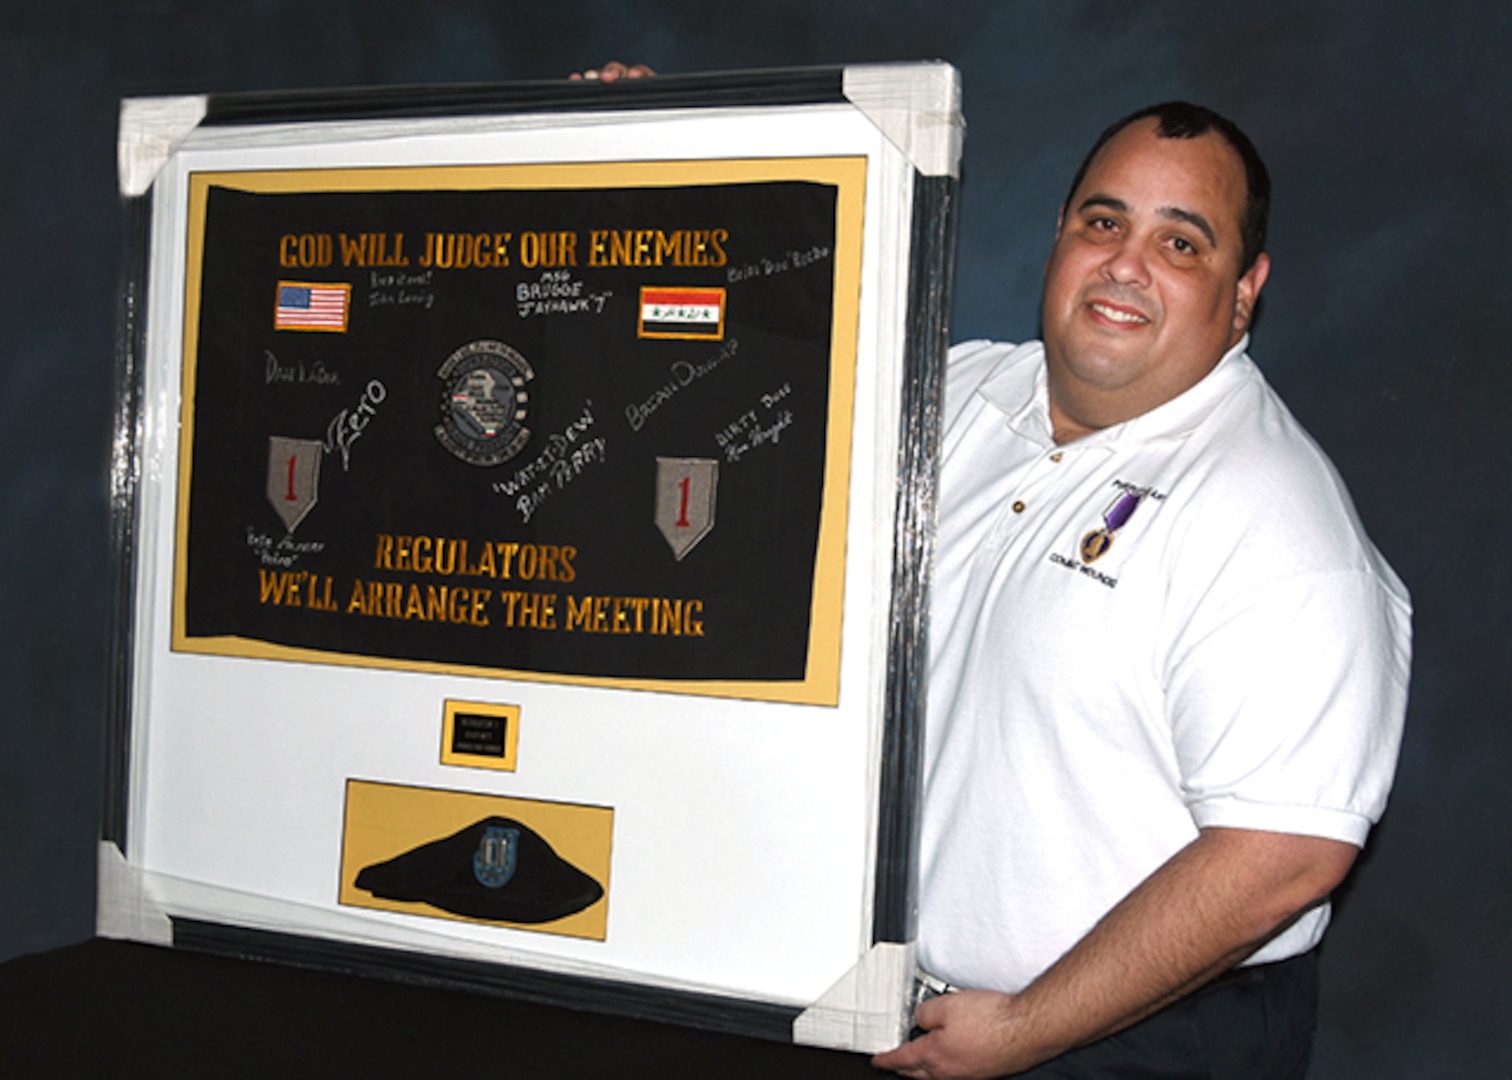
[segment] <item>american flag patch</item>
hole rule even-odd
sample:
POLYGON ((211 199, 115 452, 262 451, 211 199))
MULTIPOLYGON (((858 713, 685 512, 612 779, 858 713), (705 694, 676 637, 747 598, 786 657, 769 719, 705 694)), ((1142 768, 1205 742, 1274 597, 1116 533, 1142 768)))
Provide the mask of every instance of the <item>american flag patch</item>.
POLYGON ((725 288, 667 287, 642 287, 640 295, 640 313, 638 336, 644 338, 664 338, 722 340, 725 302, 725 288))
POLYGON ((346 332, 351 286, 347 284, 279 282, 275 315, 275 329, 346 332))

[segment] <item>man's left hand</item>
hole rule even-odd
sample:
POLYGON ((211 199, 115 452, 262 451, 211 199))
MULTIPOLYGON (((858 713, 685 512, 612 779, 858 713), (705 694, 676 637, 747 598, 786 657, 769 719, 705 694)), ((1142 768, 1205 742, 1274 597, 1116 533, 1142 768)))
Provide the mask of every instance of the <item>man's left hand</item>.
POLYGON ((1022 1048, 1015 1045, 1014 1022, 1016 999, 1011 995, 968 989, 947 994, 923 1002, 916 1011, 915 1022, 926 1033, 890 1052, 873 1057, 872 1065, 920 1080, 984 1080, 1031 1067, 1038 1063, 1032 1053, 1025 1055, 1022 1048))
POLYGON ((583 72, 575 72, 569 75, 569 79, 576 81, 596 81, 606 83, 612 83, 622 79, 635 79, 653 76, 657 73, 648 65, 639 63, 630 65, 614 60, 597 69, 589 69, 583 72))

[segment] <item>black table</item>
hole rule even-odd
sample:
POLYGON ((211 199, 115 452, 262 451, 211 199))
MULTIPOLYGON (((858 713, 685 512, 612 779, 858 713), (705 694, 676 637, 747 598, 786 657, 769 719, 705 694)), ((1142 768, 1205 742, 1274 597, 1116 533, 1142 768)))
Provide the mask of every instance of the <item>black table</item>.
POLYGON ((272 1077, 603 1078, 629 1077, 882 1079, 863 1056, 485 996, 115 941, 97 940, 0 964, 0 1076, 24 1080, 53 1077, 272 1077))

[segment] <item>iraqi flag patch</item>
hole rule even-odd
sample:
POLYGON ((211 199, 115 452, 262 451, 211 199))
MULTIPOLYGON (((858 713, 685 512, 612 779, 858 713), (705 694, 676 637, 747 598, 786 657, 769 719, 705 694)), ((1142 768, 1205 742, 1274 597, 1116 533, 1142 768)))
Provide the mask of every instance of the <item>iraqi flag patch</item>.
POLYGON ((642 338, 665 338, 707 340, 722 340, 724 335, 725 288, 669 287, 648 287, 641 288, 638 336, 642 338))

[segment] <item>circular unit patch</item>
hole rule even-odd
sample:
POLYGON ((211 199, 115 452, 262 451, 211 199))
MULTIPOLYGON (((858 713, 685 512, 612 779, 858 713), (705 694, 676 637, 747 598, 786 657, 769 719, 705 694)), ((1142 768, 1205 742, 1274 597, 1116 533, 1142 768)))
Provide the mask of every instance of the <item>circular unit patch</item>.
POLYGON ((453 455, 472 465, 484 467, 500 465, 517 455, 528 442, 529 383, 535 375, 528 361, 513 347, 495 340, 477 340, 458 349, 449 356, 436 373, 444 385, 440 402, 441 421, 434 430, 438 439, 453 455))

